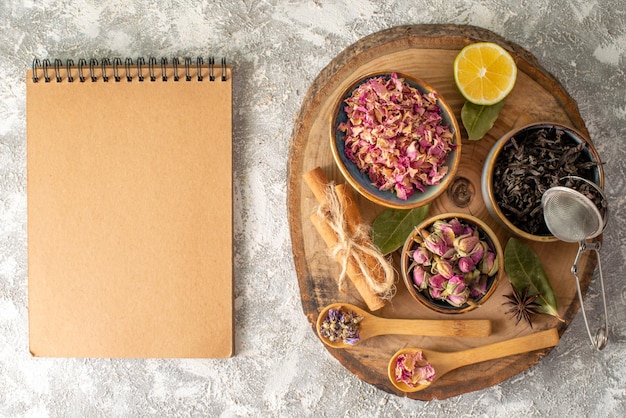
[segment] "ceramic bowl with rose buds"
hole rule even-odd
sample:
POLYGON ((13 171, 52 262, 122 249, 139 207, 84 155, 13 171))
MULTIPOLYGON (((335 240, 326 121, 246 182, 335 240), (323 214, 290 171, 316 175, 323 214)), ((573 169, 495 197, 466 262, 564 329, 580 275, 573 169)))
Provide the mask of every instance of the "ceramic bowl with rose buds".
POLYGON ((392 72, 369 74, 354 81, 338 98, 331 118, 330 129, 330 145, 335 163, 346 180, 355 190, 367 199, 381 206, 399 209, 410 209, 428 204, 445 191, 458 169, 461 152, 461 138, 458 124, 453 111, 433 88, 421 80, 409 75, 392 72))
POLYGON ((408 237, 402 249, 401 262, 401 270, 404 282, 410 294, 421 304, 436 312, 453 314, 471 311, 487 301, 494 292, 504 271, 503 251, 497 237, 488 225, 478 218, 467 214, 459 213, 444 213, 430 218, 419 224, 408 237))

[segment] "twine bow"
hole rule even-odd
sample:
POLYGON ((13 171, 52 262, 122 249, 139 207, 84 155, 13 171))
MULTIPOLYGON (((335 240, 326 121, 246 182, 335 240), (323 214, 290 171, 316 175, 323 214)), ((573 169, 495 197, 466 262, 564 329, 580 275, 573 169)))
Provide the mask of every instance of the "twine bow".
POLYGON ((390 300, 393 296, 395 289, 394 285, 395 273, 391 263, 372 243, 369 237, 369 227, 365 224, 355 225, 352 229, 348 226, 342 205, 332 183, 325 188, 326 202, 318 207, 318 215, 327 222, 336 235, 338 244, 331 250, 334 256, 339 258, 342 269, 338 279, 338 287, 344 289, 348 265, 350 258, 356 263, 371 291, 377 294, 384 300, 390 300), (372 268, 383 270, 381 275, 376 275, 372 268), (374 266, 367 262, 368 257, 376 262, 374 266))

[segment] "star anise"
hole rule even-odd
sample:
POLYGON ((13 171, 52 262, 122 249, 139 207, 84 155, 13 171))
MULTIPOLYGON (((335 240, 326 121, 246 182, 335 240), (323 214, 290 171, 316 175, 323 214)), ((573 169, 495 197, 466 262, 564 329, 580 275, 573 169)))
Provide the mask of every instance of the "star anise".
POLYGON ((537 294, 529 295, 529 287, 525 287, 521 293, 513 286, 513 293, 505 296, 509 300, 502 304, 513 306, 505 313, 512 314, 516 319, 516 326, 523 318, 532 329, 532 323, 531 316, 539 312, 536 309, 540 307, 539 303, 535 302, 539 296, 538 292, 537 294))

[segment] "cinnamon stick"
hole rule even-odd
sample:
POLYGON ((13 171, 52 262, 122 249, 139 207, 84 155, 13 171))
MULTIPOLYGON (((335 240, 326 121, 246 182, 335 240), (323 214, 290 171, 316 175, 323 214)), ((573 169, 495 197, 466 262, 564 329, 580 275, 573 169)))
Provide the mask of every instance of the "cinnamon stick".
POLYGON ((313 193, 318 202, 322 205, 328 203, 327 201, 325 188, 329 185, 329 181, 322 169, 319 166, 303 175, 303 179, 313 193))
MULTIPOLYGON (((346 272, 354 286, 363 299, 370 311, 375 311, 383 307, 386 302, 382 297, 371 290, 364 277, 364 275, 357 263, 350 257, 347 264, 346 272)), ((347 226, 351 233, 361 224, 362 220, 360 213, 348 188, 343 185, 338 185, 335 189, 342 205, 347 226)), ((304 174, 303 178, 313 193, 320 205, 327 204, 326 189, 330 184, 322 169, 318 167, 313 170, 304 174)), ((328 248, 333 248, 338 245, 338 237, 326 220, 316 213, 309 218, 326 244, 328 248)), ((368 258, 365 263, 370 271, 367 272, 372 276, 378 278, 380 282, 384 281, 380 276, 381 271, 376 261, 368 258)), ((341 262, 341 255, 337 255, 337 261, 341 262)))

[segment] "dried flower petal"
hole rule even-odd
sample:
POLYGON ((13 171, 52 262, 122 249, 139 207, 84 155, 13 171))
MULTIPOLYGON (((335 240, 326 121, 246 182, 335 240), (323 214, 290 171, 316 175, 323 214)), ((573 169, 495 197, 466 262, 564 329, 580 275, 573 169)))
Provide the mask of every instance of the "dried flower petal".
POLYGON ((339 309, 329 309, 326 317, 320 325, 320 335, 331 342, 335 342, 340 340, 347 344, 354 344, 359 341, 359 323, 364 318, 352 311, 348 312, 339 309))
POLYGON ((448 167, 444 165, 448 154, 457 147, 453 142, 453 133, 443 124, 441 108, 437 104, 438 95, 435 91, 424 95, 393 73, 390 77, 382 76, 374 77, 359 85, 344 102, 344 110, 347 116, 347 122, 339 124, 338 129, 344 133, 345 153, 348 159, 355 163, 361 172, 367 173, 373 185, 379 189, 392 191, 401 199, 406 200, 416 191, 424 191, 426 186, 439 184, 448 171, 448 167))
POLYGON ((416 351, 400 355, 396 358, 395 377, 396 381, 405 383, 408 387, 415 387, 419 385, 423 385, 428 384, 434 380, 436 375, 434 367, 426 360, 421 351, 416 351))

